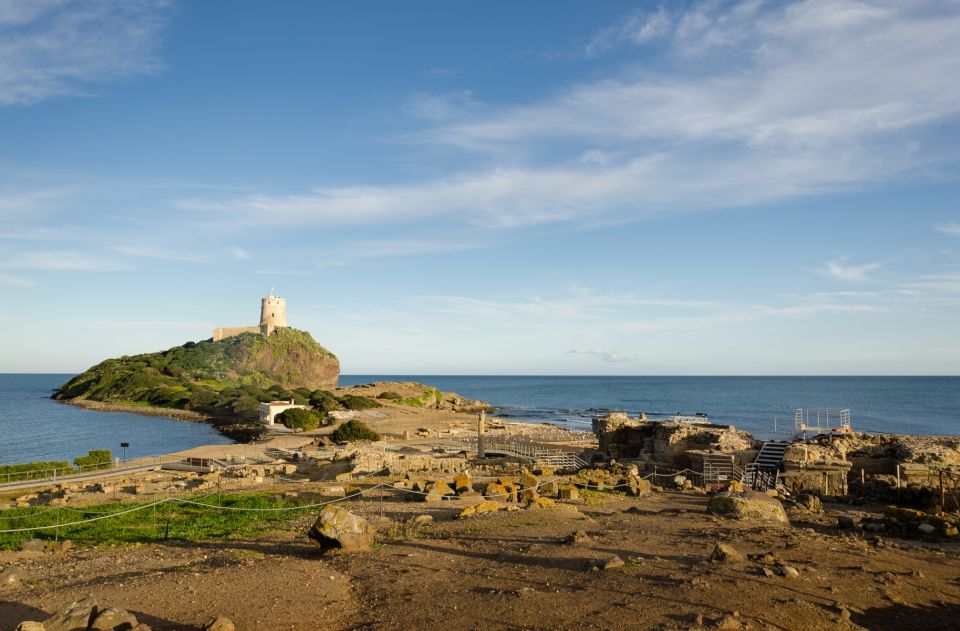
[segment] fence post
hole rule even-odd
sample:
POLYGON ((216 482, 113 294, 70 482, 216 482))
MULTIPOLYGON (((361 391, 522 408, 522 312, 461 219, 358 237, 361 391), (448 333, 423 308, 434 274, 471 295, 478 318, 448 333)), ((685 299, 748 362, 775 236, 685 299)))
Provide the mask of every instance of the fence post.
POLYGON ((941 513, 946 512, 945 498, 945 494, 943 478, 943 471, 939 469, 939 481, 940 497, 940 501, 941 513))
POLYGON ((57 507, 56 514, 56 520, 55 539, 55 543, 58 542, 59 538, 60 516, 60 507, 57 507))

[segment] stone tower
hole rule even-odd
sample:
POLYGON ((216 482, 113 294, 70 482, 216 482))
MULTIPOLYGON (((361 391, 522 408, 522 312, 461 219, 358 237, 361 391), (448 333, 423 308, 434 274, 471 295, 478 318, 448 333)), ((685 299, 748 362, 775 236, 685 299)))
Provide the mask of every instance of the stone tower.
POLYGON ((286 323, 285 302, 284 298, 274 296, 271 290, 270 295, 262 299, 261 310, 260 327, 271 331, 277 327, 286 327, 286 323))

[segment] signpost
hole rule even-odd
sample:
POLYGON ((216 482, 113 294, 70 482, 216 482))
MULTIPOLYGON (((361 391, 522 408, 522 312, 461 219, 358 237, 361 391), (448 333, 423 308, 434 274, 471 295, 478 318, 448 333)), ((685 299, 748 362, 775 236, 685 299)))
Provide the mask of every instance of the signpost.
POLYGON ((123 460, 124 466, 126 463, 126 449, 131 445, 127 442, 122 442, 121 441, 120 446, 123 451, 123 460))

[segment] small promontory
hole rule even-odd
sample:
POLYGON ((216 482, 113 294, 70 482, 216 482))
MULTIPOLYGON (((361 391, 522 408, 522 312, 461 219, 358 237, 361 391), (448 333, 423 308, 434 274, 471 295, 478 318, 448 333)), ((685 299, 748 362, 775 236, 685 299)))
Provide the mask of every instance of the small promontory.
POLYGON ((146 406, 194 411, 200 414, 225 418, 246 419, 255 418, 260 399, 289 397, 295 393, 308 396, 311 391, 332 389, 337 386, 340 368, 338 359, 332 353, 315 341, 308 332, 286 327, 278 327, 267 334, 246 332, 217 341, 188 342, 165 351, 108 359, 71 379, 54 393, 53 398, 75 402, 91 401, 130 406, 146 406))

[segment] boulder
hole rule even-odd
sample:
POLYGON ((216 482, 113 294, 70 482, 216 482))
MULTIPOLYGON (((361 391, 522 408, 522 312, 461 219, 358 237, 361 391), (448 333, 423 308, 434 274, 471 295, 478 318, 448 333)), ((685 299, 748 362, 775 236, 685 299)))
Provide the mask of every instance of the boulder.
POLYGON ((488 500, 502 503, 507 501, 510 495, 506 487, 499 483, 489 483, 484 491, 484 495, 488 500))
POLYGON ((855 528, 855 524, 854 520, 851 516, 845 515, 838 515, 837 520, 838 528, 842 530, 852 530, 855 528))
POLYGON ((124 609, 114 608, 106 608, 97 613, 88 631, 129 631, 136 627, 139 623, 135 616, 124 609))
POLYGON ((495 512, 507 508, 501 503, 485 501, 478 504, 464 508, 458 515, 459 518, 464 518, 476 515, 495 512))
POLYGON ((710 561, 724 563, 740 563, 745 561, 744 557, 741 553, 727 543, 717 543, 714 548, 709 558, 710 561))
POLYGON ((447 482, 439 480, 432 484, 424 497, 424 501, 431 502, 439 501, 443 499, 443 497, 456 494, 447 482))
POLYGON ((796 497, 796 506, 813 513, 823 513, 823 508, 822 503, 819 497, 815 495, 807 493, 802 493, 796 497))
POLYGON ((465 474, 460 474, 455 476, 453 482, 453 487, 458 494, 463 494, 461 493, 472 491, 472 485, 470 477, 465 474))
POLYGON ((217 616, 207 622, 201 627, 202 631, 235 631, 235 626, 231 620, 222 616, 217 616))
POLYGON ((86 631, 99 610, 98 603, 90 596, 72 603, 62 610, 52 616, 43 623, 45 631, 86 631))
POLYGON ((579 501, 579 489, 575 486, 571 484, 565 484, 560 489, 559 495, 561 499, 571 501, 579 501))
POLYGON ((372 546, 375 529, 364 519, 336 506, 328 505, 322 509, 317 519, 309 531, 308 536, 320 545, 323 550, 337 548, 346 551, 368 549, 372 546))
POLYGON ((599 563, 599 567, 604 570, 617 569, 625 566, 625 563, 621 557, 615 555, 599 563))
POLYGON ((44 623, 33 621, 23 621, 16 627, 16 631, 45 631, 44 623))
POLYGON ((8 568, 1 572, 0 573, 0 589, 5 588, 13 588, 21 586, 24 578, 21 572, 15 568, 8 568))
POLYGON ((760 492, 752 491, 746 491, 742 493, 726 493, 712 497, 708 504, 708 512, 736 518, 759 521, 789 523, 788 517, 780 501, 760 492))

